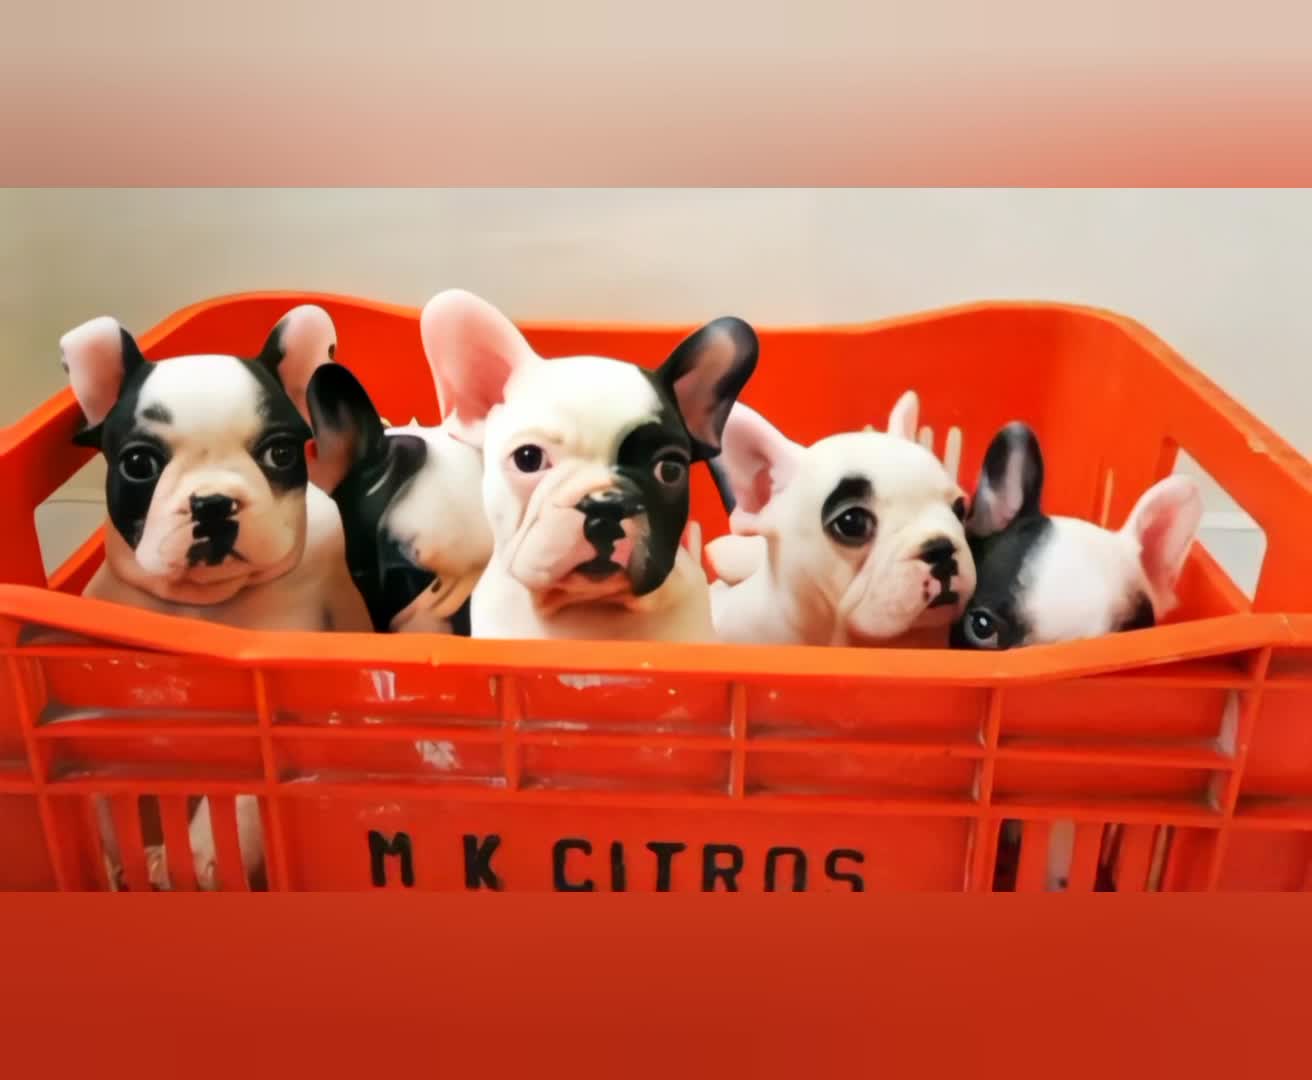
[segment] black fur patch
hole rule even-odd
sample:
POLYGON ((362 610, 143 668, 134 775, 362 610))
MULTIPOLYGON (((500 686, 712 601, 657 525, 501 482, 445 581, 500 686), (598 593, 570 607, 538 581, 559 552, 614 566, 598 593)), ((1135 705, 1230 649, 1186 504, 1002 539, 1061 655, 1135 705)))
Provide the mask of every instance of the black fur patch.
POLYGON ((827 522, 839 508, 846 504, 857 502, 865 504, 871 500, 873 489, 870 479, 857 475, 852 475, 841 478, 830 493, 826 496, 821 509, 821 523, 827 522))
POLYGON ((1051 536, 1052 524, 1046 516, 1036 514, 1026 518, 1019 518, 1001 532, 987 537, 969 537, 969 545, 976 565, 977 587, 964 615, 950 630, 950 644, 957 648, 979 648, 966 634, 965 625, 975 611, 986 611, 998 626, 998 648, 1011 648, 1023 642, 1031 630, 1020 614, 1018 588, 1023 568, 1051 536))
POLYGON ((663 400, 663 410, 658 420, 641 425, 625 437, 618 450, 615 469, 622 490, 642 504, 647 522, 647 541, 629 562, 630 583, 636 596, 644 595, 660 588, 673 568, 690 510, 690 468, 694 449, 673 402, 663 400), (658 463, 668 459, 683 464, 682 478, 673 484, 662 483, 657 475, 658 463))
POLYGON ((1116 629, 1124 631, 1153 628, 1156 623, 1155 612, 1151 601, 1146 594, 1140 593, 1136 598, 1127 617, 1120 624, 1116 629))
MULTIPOLYGON (((747 323, 735 318, 723 318, 711 322, 681 342, 657 371, 634 369, 649 382, 660 404, 655 420, 641 425, 625 437, 617 454, 616 469, 623 485, 640 496, 646 509, 648 533, 646 541, 629 566, 630 581, 636 595, 646 595, 661 586, 673 568, 688 520, 690 468, 676 484, 662 484, 656 477, 657 462, 670 455, 690 465, 698 461, 711 461, 720 453, 720 439, 728 414, 756 367, 760 350, 755 333, 747 323), (726 337, 733 356, 711 388, 707 414, 710 428, 701 439, 692 433, 680 407, 676 384, 698 364, 708 362, 709 349, 720 348, 726 337)), ((733 511, 733 500, 726 478, 712 461, 711 472, 727 510, 733 511)))
POLYGON ((338 487, 331 493, 341 514, 348 568, 377 632, 387 632, 393 619, 436 581, 434 573, 414 564, 401 539, 392 535, 386 525, 390 511, 403 497, 427 459, 428 443, 413 434, 388 434, 361 383, 345 368, 334 364, 321 367, 312 375, 306 395, 319 441, 332 437, 348 444, 354 457, 338 487))

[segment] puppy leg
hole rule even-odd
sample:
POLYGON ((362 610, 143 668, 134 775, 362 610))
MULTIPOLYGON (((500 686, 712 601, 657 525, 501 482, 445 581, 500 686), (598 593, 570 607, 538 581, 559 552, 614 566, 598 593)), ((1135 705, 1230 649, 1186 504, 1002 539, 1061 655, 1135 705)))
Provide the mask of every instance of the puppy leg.
MULTIPOLYGON (((214 834, 209 800, 203 798, 190 825, 190 839, 198 888, 204 891, 217 891, 220 886, 217 850, 214 834)), ((248 880, 262 865, 264 855, 258 801, 254 795, 238 795, 234 801, 239 844, 244 871, 248 880)))

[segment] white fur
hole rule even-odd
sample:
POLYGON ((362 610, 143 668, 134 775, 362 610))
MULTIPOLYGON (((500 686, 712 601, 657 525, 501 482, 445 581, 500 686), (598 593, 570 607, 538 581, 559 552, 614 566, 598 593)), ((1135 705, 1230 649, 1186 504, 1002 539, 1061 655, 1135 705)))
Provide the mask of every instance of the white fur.
MULTIPOLYGON (((724 455, 739 504, 729 520, 734 534, 708 543, 706 551, 718 578, 711 590, 715 628, 723 641, 765 643, 850 644, 897 637, 914 629, 945 625, 957 616, 974 588, 974 569, 961 524, 951 508, 962 493, 932 453, 905 436, 866 431, 831 436, 805 448, 787 440, 741 403, 735 407, 725 432, 724 455), (865 477, 873 484, 872 510, 877 522, 873 540, 862 548, 844 547, 825 533, 821 507, 840 480, 851 475, 865 477), (950 585, 961 601, 952 607, 928 608, 942 587, 917 555, 928 539, 948 537, 956 548, 958 572, 950 585)), ((915 431, 914 396, 903 396, 889 425, 902 433, 915 431)))
POLYGON ((481 497, 483 464, 481 451, 453 438, 446 425, 430 428, 413 424, 388 429, 390 433, 416 435, 428 445, 426 460, 386 516, 388 530, 408 544, 415 564, 436 573, 441 585, 437 592, 426 590, 392 620, 393 632, 450 632, 449 620, 470 595, 491 558, 493 540, 481 497))
POLYGON ((1110 532, 1088 522, 1068 517, 1052 517, 1049 537, 1028 559, 1019 591, 1021 614, 1031 629, 1026 644, 1044 644, 1099 636, 1114 630, 1129 613, 1128 608, 1140 593, 1152 593, 1139 560, 1139 545, 1133 537, 1121 532, 1110 532))

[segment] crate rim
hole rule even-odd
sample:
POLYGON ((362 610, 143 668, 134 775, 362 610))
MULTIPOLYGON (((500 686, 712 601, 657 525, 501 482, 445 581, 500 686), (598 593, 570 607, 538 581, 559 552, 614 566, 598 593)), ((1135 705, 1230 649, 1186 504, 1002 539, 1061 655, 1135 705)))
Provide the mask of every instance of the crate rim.
MULTIPOLYGON (((508 675, 535 673, 565 674, 583 671, 600 676, 698 677, 733 682, 835 681, 891 684, 935 684, 984 688, 1067 680, 1136 671, 1228 654, 1312 645, 1312 615, 1236 613, 1086 640, 990 653, 939 649, 785 646, 614 641, 465 639, 439 635, 254 631, 195 621, 171 614, 135 610, 129 630, 115 627, 117 606, 109 602, 54 592, 33 586, 5 584, 0 585, 0 615, 12 625, 2 652, 22 657, 46 650, 136 651, 210 659, 230 664, 305 669, 349 662, 360 666, 414 665, 479 670, 508 675), (40 596, 43 607, 40 625, 95 640, 92 646, 18 644, 17 631, 40 596)), ((1250 684, 1255 677, 1236 669, 1233 683, 1250 684)))

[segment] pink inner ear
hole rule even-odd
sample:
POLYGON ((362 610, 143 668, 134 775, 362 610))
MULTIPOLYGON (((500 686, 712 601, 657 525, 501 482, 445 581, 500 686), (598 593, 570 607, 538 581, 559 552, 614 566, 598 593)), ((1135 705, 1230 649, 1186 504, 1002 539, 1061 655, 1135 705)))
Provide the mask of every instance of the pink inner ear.
POLYGON ((754 516, 793 479, 801 447, 789 440, 754 410, 740 402, 731 409, 724 429, 720 459, 726 470, 738 512, 754 516))
POLYGON ((313 373, 317 368, 334 360, 337 340, 335 326, 326 311, 316 305, 301 305, 288 312, 278 323, 279 343, 283 356, 278 366, 278 377, 297 409, 306 420, 310 420, 306 398, 308 384, 313 373))
POLYGON ((60 340, 62 362, 68 374, 71 387, 89 426, 99 425, 112 409, 119 395, 124 377, 121 328, 116 320, 108 316, 102 316, 87 322, 66 333, 60 340))
POLYGON ((1165 597, 1173 592, 1201 520, 1202 512, 1201 494, 1195 482, 1184 476, 1172 476, 1151 488, 1140 500, 1132 512, 1125 529, 1138 537, 1141 547, 1141 562, 1150 584, 1165 597))
POLYGON ((898 400, 890 414, 887 433, 911 441, 916 441, 919 416, 919 397, 914 391, 908 390, 898 400))
POLYGON ((434 379, 443 418, 454 438, 481 447, 483 424, 492 408, 501 402, 507 382, 518 368, 540 360, 511 321, 489 303, 463 290, 447 290, 431 299, 420 314, 421 339, 434 379))

